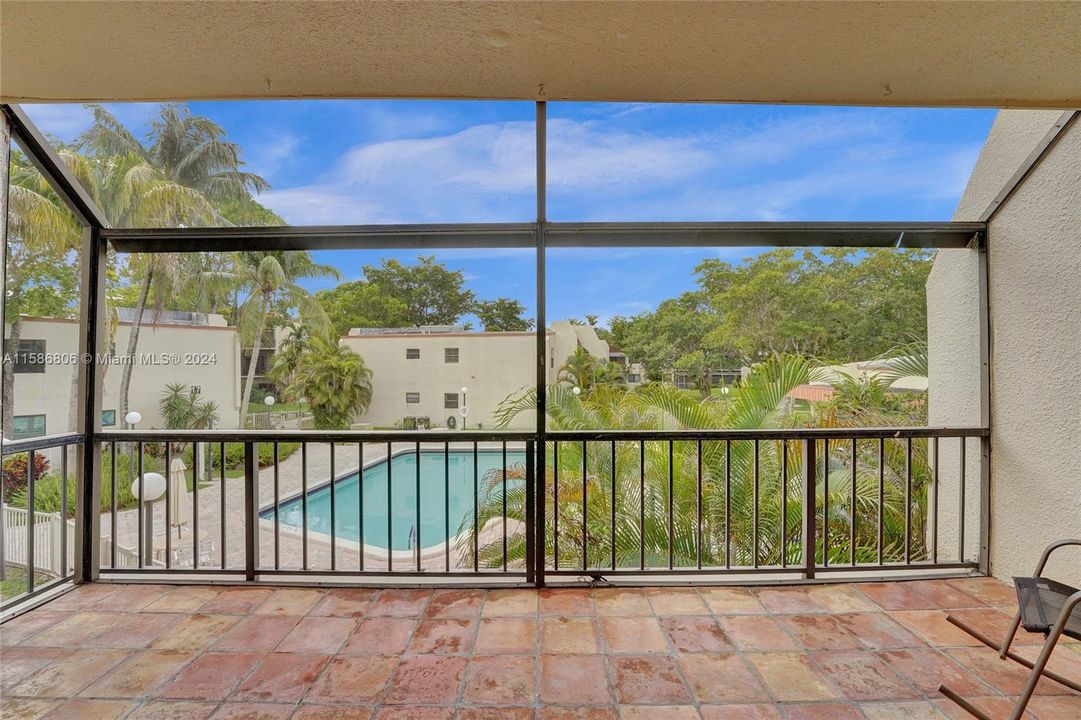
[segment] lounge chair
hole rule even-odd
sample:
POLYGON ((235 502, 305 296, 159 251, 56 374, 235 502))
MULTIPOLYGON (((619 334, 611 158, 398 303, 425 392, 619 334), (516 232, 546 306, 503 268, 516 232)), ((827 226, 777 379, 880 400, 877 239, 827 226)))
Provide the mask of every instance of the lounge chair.
MULTIPOLYGON (((949 621, 989 647, 998 651, 1001 659, 1009 659, 1028 667, 1031 671, 1025 686, 1010 716, 1010 720, 1020 720, 1041 677, 1046 677, 1081 693, 1081 682, 1064 677, 1045 668, 1062 634, 1081 641, 1081 612, 1075 612, 1081 604, 1081 590, 1041 577, 1048 559, 1055 550, 1069 546, 1081 546, 1081 539, 1068 539, 1053 543, 1045 549, 1032 577, 1014 577, 1019 609, 1005 638, 1000 645, 954 616, 948 616, 949 621), (1026 631, 1044 633, 1045 641, 1036 662, 1032 662, 1009 649, 1018 630, 1022 625, 1026 631)), ((991 720, 990 717, 945 685, 940 685, 940 692, 979 720, 991 720)))

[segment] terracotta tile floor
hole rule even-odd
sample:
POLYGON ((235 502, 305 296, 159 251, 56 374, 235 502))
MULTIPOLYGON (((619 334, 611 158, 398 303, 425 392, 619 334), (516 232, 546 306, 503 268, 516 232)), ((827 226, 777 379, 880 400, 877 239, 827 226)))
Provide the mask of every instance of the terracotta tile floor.
MULTIPOLYGON (((121 585, 101 584, 79 588, 0 627, 0 716, 7 718, 543 718, 726 718, 736 720, 912 720, 967 717, 936 693, 943 679, 995 717, 1005 717, 1027 673, 945 622, 946 611, 955 611, 996 637, 1008 624, 1013 593, 995 579, 777 588, 477 590, 400 590, 121 585)), ((1081 697, 1045 680, 1029 709, 1036 720, 1081 719, 1081 697)), ((1067 643, 1056 651, 1053 668, 1081 680, 1081 643, 1067 643)), ((1024 654, 1035 653, 1039 639, 1022 633, 1017 648, 1024 654)))

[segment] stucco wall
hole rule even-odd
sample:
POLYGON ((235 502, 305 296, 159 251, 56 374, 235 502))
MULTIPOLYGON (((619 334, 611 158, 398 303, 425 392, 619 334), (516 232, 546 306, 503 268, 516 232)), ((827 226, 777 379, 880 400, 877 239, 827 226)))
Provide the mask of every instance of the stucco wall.
MULTIPOLYGON (((1081 483, 1077 462, 1081 423, 1081 126, 1073 125, 991 221, 988 230, 992 359, 991 573, 1005 579, 1030 572, 1043 546, 1058 538, 1081 536, 1081 483)), ((940 252, 928 281, 928 316, 931 369, 930 418, 931 424, 972 424, 979 420, 978 307, 975 252, 961 250, 940 252)), ((969 221, 978 217, 1060 115, 1057 111, 1002 111, 997 118, 954 218, 969 221)), ((1067 551, 1049 571, 1067 582, 1081 583, 1081 561, 1067 551)), ((956 470, 943 472, 940 497, 956 490, 956 470)), ((970 503, 978 498, 970 492, 979 468, 973 463, 969 469, 970 503)))

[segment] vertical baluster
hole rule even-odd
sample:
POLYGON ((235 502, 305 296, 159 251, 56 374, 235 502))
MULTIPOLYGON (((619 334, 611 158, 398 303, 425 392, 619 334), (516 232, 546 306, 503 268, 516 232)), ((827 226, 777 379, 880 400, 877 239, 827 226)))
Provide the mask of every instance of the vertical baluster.
POLYGON ((617 493, 616 476, 617 455, 616 450, 616 444, 614 440, 611 443, 611 497, 610 495, 611 515, 610 521, 611 527, 611 569, 615 570, 617 565, 616 546, 616 497, 617 493))
POLYGON ((959 562, 965 562, 965 516, 966 494, 966 438, 962 436, 959 440, 960 446, 959 469, 959 531, 958 554, 959 562))
POLYGON ((803 441, 803 452, 802 465, 804 474, 803 483, 802 516, 802 553, 804 578, 809 580, 814 578, 816 573, 817 522, 816 494, 817 478, 817 440, 809 438, 803 441))
POLYGON ((450 556, 451 552, 450 541, 450 513, 449 509, 450 495, 450 487, 449 470, 450 466, 449 457, 449 442, 444 442, 444 510, 445 544, 445 571, 449 573, 450 567, 450 556))
POLYGON ((506 469, 507 465, 506 458, 506 441, 502 441, 501 477, 502 497, 502 561, 503 571, 506 572, 508 568, 508 546, 507 523, 507 478, 506 469))
MULTIPOLYGON (((110 510, 110 567, 115 570, 117 566, 117 486, 116 475, 117 471, 116 452, 116 444, 114 440, 110 445, 110 471, 111 475, 110 482, 111 493, 110 510)), ((62 490, 66 493, 66 474, 63 474, 62 490)), ((62 515, 63 523, 66 527, 66 514, 62 515)), ((63 552, 66 557, 66 543, 63 552)), ((66 456, 66 447, 64 451, 66 456)))
POLYGON ((364 571, 365 542, 364 527, 364 446, 363 441, 358 441, 358 541, 359 545, 358 568, 360 572, 364 571))
POLYGON ((696 508, 696 558, 698 570, 702 568, 702 550, 703 536, 702 532, 703 504, 703 474, 702 451, 702 442, 700 438, 696 444, 697 485, 696 508))
POLYGON ((582 568, 584 572, 588 567, 588 528, 587 524, 588 512, 587 466, 587 441, 583 441, 582 444, 582 568))
POLYGON ((559 571, 559 500, 558 496, 559 480, 559 441, 553 442, 553 555, 553 567, 555 571, 559 571))
POLYGON ((912 493, 912 437, 906 438, 905 464, 905 517, 904 546, 905 564, 911 564, 911 515, 912 493))
POLYGON ((336 570, 336 472, 335 444, 332 440, 329 447, 330 459, 330 566, 332 572, 336 570))
MULTIPOLYGON (((68 453, 71 446, 64 446, 61 455, 61 474, 62 482, 60 487, 61 497, 61 517, 60 538, 61 551, 60 563, 61 577, 66 578, 68 569, 67 558, 67 539, 68 525, 67 520, 68 512, 68 491, 67 487, 68 469, 68 453)), ((4 563, 4 552, 0 548, 0 563, 4 563)), ((115 458, 115 442, 113 442, 112 454, 115 458)), ((2 491, 0 491, 0 507, 2 503, 2 491)), ((4 544, 0 539, 0 547, 4 544)), ((0 527, 4 526, 0 522, 0 527)))
POLYGON ((759 565, 760 538, 759 537, 759 513, 760 480, 759 482, 760 469, 759 465, 760 461, 759 453, 760 449, 759 441, 756 437, 753 441, 753 526, 752 530, 753 542, 753 551, 752 566, 757 569, 759 565))
POLYGON ((932 503, 933 507, 932 522, 932 564, 938 564, 938 531, 939 499, 939 437, 936 435, 932 440, 933 445, 932 450, 933 455, 932 460, 932 503))
POLYGON ((301 507, 302 515, 301 519, 302 531, 302 570, 308 571, 308 500, 307 477, 307 455, 308 443, 302 440, 301 445, 301 507))
POLYGON ((165 509, 165 557, 166 569, 170 569, 172 565, 172 548, 171 533, 172 527, 171 486, 173 479, 171 476, 171 442, 165 441, 165 470, 166 486, 165 509))
POLYGON ((884 561, 884 496, 885 474, 885 437, 878 437, 878 497, 877 520, 877 552, 878 564, 882 565, 884 561))
POLYGON ((387 458, 386 462, 387 474, 387 571, 393 571, 393 532, 392 528, 393 516, 392 493, 392 482, 393 452, 392 443, 388 441, 386 451, 387 458))
POLYGON ((36 452, 32 450, 27 452, 27 503, 26 518, 27 536, 25 561, 27 592, 32 593, 35 587, 36 563, 36 553, 34 529, 35 525, 36 487, 36 452))
POLYGON ((673 569, 674 565, 674 441, 668 440, 668 565, 669 569, 673 569))
POLYGON ((830 465, 829 442, 829 438, 823 438, 823 526, 822 544, 823 552, 823 567, 829 567, 829 559, 830 539, 829 535, 830 525, 830 465))
POLYGON ((479 572, 479 465, 478 441, 474 440, 473 443, 473 551, 473 563, 475 572, 479 572))
POLYGON ((638 570, 645 570, 645 440, 638 440, 638 570))
POLYGON ((221 569, 226 569, 226 523, 225 519, 226 507, 226 495, 225 442, 219 442, 219 479, 220 501, 219 509, 220 515, 220 561, 221 569))
MULTIPOLYGON (((152 549, 145 547, 145 532, 144 503, 145 491, 143 479, 144 470, 143 455, 143 443, 140 441, 135 444, 135 450, 137 454, 137 473, 139 480, 139 495, 137 507, 137 515, 138 527, 137 531, 139 567, 142 568, 146 566, 146 553, 152 549)), ((224 495, 223 497, 222 509, 223 517, 222 525, 224 529, 224 495)), ((223 545, 223 559, 224 557, 224 543, 223 545)))
POLYGON ((726 438, 725 443, 725 565, 726 569, 731 567, 731 440, 726 438))
POLYGON ((854 437, 851 442, 851 468, 850 509, 850 563, 853 567, 857 564, 856 559, 857 515, 857 441, 854 437))
POLYGON ((780 480, 781 484, 781 541, 780 546, 781 550, 780 563, 782 568, 787 567, 788 533, 787 513, 788 507, 788 440, 783 438, 781 446, 781 476, 780 480))
POLYGON ((420 572, 421 556, 420 550, 421 544, 421 457, 420 442, 416 441, 414 450, 415 452, 415 520, 414 543, 415 569, 420 572))
POLYGON ((279 446, 277 442, 272 443, 273 463, 273 470, 274 514, 274 564, 275 570, 280 570, 280 481, 279 458, 279 446))
POLYGON ((192 442, 192 503, 193 507, 192 518, 192 544, 193 548, 192 563, 193 570, 197 570, 199 566, 199 556, 200 552, 199 535, 199 507, 198 494, 200 479, 199 444, 196 442, 192 442))

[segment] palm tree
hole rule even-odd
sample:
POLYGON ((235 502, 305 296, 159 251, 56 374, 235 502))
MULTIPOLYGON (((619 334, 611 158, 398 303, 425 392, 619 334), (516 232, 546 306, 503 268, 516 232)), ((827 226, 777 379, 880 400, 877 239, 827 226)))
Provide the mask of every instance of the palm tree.
POLYGON ((202 399, 196 389, 182 383, 168 383, 159 401, 159 407, 167 429, 175 430, 186 429, 201 430, 210 429, 219 419, 217 404, 212 401, 202 399))
POLYGON ((591 354, 582 346, 578 345, 572 355, 568 357, 557 373, 557 382, 566 383, 573 387, 578 387, 583 391, 589 390, 596 385, 603 385, 620 384, 624 382, 624 376, 622 368, 617 364, 610 361, 598 359, 591 354))
POLYGON ((239 307, 237 322, 242 346, 252 348, 243 385, 239 419, 240 427, 244 426, 252 393, 258 359, 263 346, 263 337, 268 327, 285 324, 293 320, 288 314, 293 308, 298 312, 300 321, 308 326, 315 335, 329 338, 332 326, 325 312, 314 296, 297 283, 302 279, 324 277, 340 278, 335 268, 313 262, 308 253, 291 251, 247 251, 236 253, 232 272, 215 274, 247 292, 247 297, 239 307))
MULTIPOLYGON (((560 442, 546 447, 546 548, 552 564, 557 540, 560 565, 580 568, 584 551, 590 568, 611 567, 613 552, 617 567, 664 566, 696 566, 700 555, 703 566, 779 565, 782 560, 800 562, 803 483, 801 441, 702 441, 701 446, 701 496, 699 492, 699 442, 681 441, 560 442), (617 523, 612 528, 613 504, 617 523)), ((631 430, 787 427, 814 420, 789 413, 784 399, 794 387, 823 377, 816 362, 792 355, 777 355, 758 365, 723 401, 699 400, 671 386, 657 383, 628 390, 603 385, 579 396, 559 385, 548 388, 548 427, 554 430, 614 429, 631 430)), ((851 503, 851 444, 834 442, 825 457, 831 471, 817 473, 816 508, 829 507, 829 522, 819 521, 818 554, 822 560, 822 538, 828 526, 830 560, 848 560, 852 521, 857 527, 856 559, 865 561, 875 552, 878 505, 877 447, 858 444, 856 503, 851 503)), ((883 465, 885 480, 883 510, 886 560, 899 558, 904 538, 904 447, 888 442, 883 465)), ((491 472, 486 479, 488 494, 478 513, 478 527, 503 514, 503 471, 507 476, 507 513, 524 524, 524 465, 491 472)), ((535 409, 534 391, 526 390, 503 402, 497 415, 504 428, 517 414, 535 409)), ((502 541, 480 547, 479 562, 490 566, 502 564, 502 541)), ((525 536, 520 531, 507 542, 511 562, 525 563, 525 536)), ((919 483, 925 457, 914 457, 914 480, 919 483)), ((473 518, 463 521, 461 532, 472 533, 473 518)), ((472 544, 467 542, 464 559, 471 563, 472 544)))
POLYGON ((362 357, 351 349, 323 336, 316 336, 300 357, 293 372, 293 379, 287 392, 291 398, 305 398, 311 409, 316 429, 345 429, 354 415, 363 413, 370 404, 372 398, 371 371, 365 364, 362 357))

